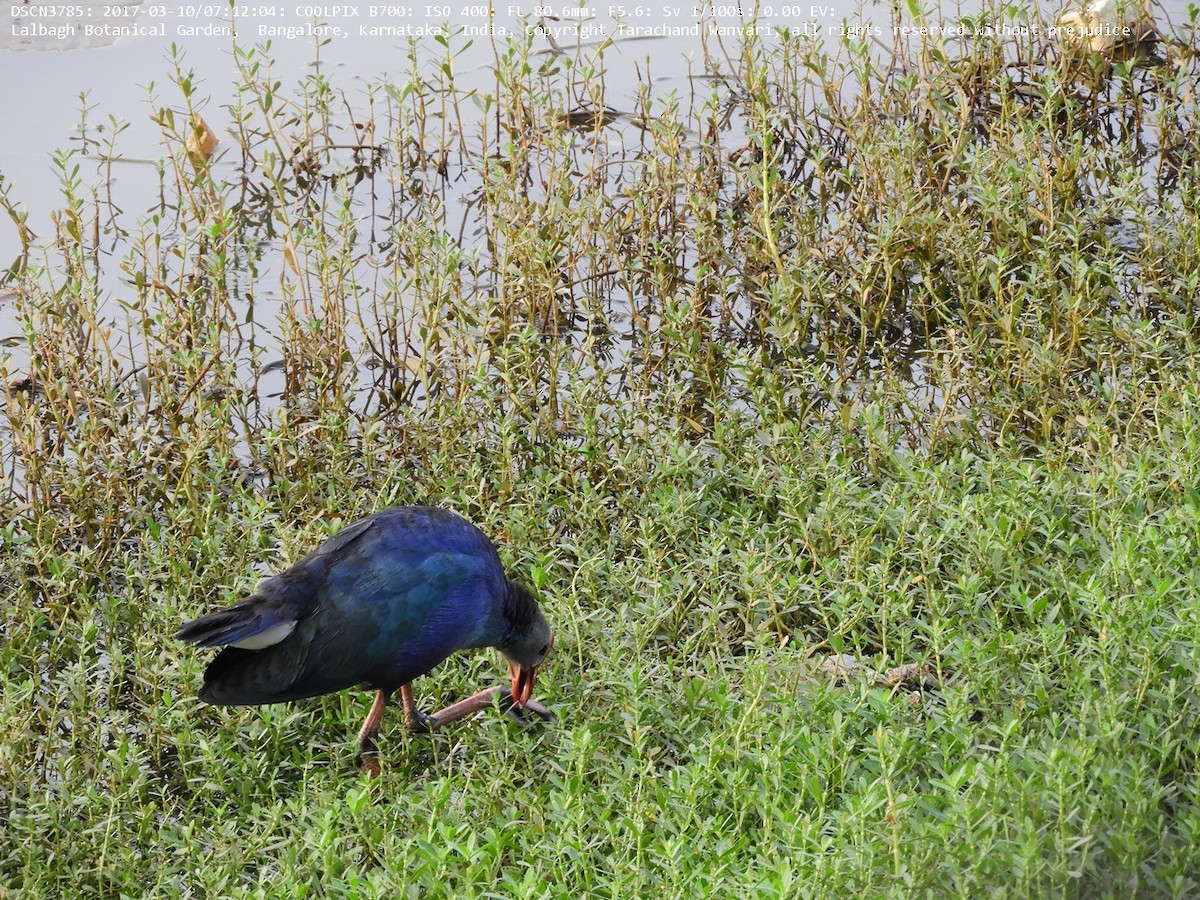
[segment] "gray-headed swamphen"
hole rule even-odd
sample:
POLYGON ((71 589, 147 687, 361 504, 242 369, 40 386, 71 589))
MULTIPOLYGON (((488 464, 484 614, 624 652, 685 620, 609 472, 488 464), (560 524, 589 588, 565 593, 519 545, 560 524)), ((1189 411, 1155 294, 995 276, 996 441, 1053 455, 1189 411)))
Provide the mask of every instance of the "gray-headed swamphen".
POLYGON ((415 707, 410 683, 458 650, 494 646, 508 658, 512 706, 552 719, 550 711, 531 699, 537 671, 553 644, 553 635, 531 591, 506 577, 494 546, 474 525, 452 511, 429 507, 387 508, 340 530, 290 568, 261 582, 250 596, 235 605, 186 623, 175 636, 202 647, 224 647, 206 670, 199 698, 213 705, 259 705, 311 697, 361 685, 378 691, 359 735, 359 754, 372 778, 380 771, 373 739, 378 732, 388 697, 399 689, 408 724, 413 730, 428 731, 489 705, 506 688, 489 688, 427 717, 415 707))

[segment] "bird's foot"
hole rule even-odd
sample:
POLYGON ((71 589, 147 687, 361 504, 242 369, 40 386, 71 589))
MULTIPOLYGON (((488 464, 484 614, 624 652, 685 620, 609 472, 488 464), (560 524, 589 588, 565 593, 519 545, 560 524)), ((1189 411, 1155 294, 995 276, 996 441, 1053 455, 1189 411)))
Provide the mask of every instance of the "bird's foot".
POLYGON ((536 717, 545 722, 553 722, 557 716, 549 708, 537 701, 530 699, 522 706, 518 707, 513 700, 511 690, 502 688, 500 695, 500 702, 502 707, 510 715, 522 722, 527 723, 536 717))
POLYGON ((423 713, 414 707, 410 710, 406 711, 406 722, 410 732, 417 734, 428 734, 435 730, 440 723, 439 716, 435 714, 429 715, 423 713))
POLYGON ((381 773, 381 766, 377 752, 372 751, 360 754, 361 764, 369 779, 375 779, 380 777, 381 773))

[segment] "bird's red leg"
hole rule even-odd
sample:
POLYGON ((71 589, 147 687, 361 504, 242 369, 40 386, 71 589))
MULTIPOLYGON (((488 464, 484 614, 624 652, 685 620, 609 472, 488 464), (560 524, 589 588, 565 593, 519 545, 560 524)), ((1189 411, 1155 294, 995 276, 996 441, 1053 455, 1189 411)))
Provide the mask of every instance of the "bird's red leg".
POLYGON ((452 722, 478 710, 491 706, 494 697, 502 691, 502 687, 494 687, 479 692, 471 696, 446 707, 435 713, 430 717, 437 726, 452 722))
POLYGON ((420 712, 416 705, 410 685, 406 683, 400 686, 400 693, 407 723, 410 730, 419 733, 428 733, 440 723, 436 721, 436 717, 429 717, 420 712))
MULTIPOLYGON (((478 710, 490 707, 495 697, 506 695, 511 704, 511 692, 503 686, 496 686, 482 691, 451 705, 428 717, 434 727, 438 727, 468 715, 478 710)), ((546 707, 536 701, 529 700, 523 707, 547 721, 554 719, 553 713, 546 707)), ((511 706, 510 711, 517 713, 516 706, 511 706)))
POLYGON ((367 716, 359 733, 358 742, 359 756, 363 766, 370 778, 379 777, 381 770, 377 750, 374 744, 373 739, 378 733, 387 702, 387 694, 382 690, 377 692, 367 716))

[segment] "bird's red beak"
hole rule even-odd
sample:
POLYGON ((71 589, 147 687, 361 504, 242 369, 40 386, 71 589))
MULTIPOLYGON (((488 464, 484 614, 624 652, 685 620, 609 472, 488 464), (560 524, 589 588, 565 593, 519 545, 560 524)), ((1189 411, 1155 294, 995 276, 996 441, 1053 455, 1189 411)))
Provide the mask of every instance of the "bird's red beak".
POLYGON ((536 680, 537 667, 523 667, 515 665, 509 662, 509 670, 511 681, 511 692, 514 705, 519 708, 523 707, 531 698, 536 680))
MULTIPOLYGON (((538 666, 524 667, 515 664, 509 661, 508 666, 511 682, 511 692, 514 706, 521 708, 531 699, 536 681, 538 666)), ((552 650, 554 643, 554 635, 551 631, 548 645, 546 649, 546 656, 552 650)))

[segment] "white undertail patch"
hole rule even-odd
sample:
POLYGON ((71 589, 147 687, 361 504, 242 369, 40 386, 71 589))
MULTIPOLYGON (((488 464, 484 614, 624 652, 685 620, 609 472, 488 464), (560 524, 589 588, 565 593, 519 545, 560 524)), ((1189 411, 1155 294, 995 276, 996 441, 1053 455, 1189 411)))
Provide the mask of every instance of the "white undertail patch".
POLYGON ((231 644, 234 647, 250 650, 259 650, 276 644, 284 640, 294 629, 297 624, 295 620, 280 623, 264 631, 231 644))

